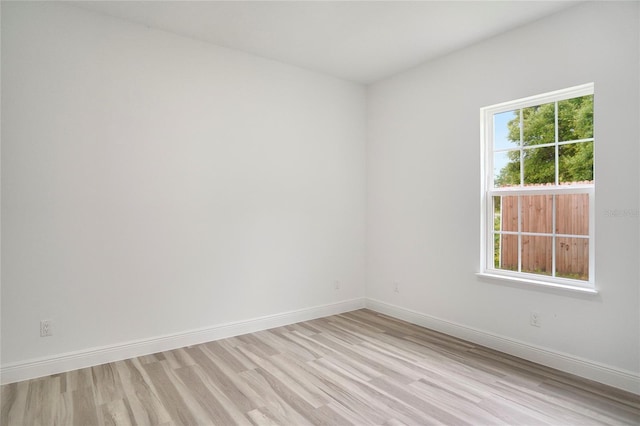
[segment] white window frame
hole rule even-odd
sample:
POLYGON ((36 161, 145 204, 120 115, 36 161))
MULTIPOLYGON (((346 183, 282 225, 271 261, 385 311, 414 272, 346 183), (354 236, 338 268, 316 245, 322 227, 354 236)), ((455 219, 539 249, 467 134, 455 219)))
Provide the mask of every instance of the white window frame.
MULTIPOLYGON (((481 269, 478 275, 482 277, 577 291, 589 293, 597 293, 595 285, 595 245, 594 241, 595 219, 595 169, 593 184, 559 185, 557 167, 556 168, 556 181, 554 185, 535 187, 524 186, 521 179, 521 185, 517 187, 494 188, 494 174, 493 170, 494 152, 493 146, 494 128, 493 115, 520 109, 594 94, 593 82, 582 85, 481 108, 480 113, 482 153, 481 170, 482 175, 481 210, 481 269), (574 194, 589 194, 589 232, 587 237, 589 241, 589 281, 521 272, 521 261, 518 262, 519 270, 513 271, 496 268, 494 264, 493 196, 519 195, 574 194)), ((556 234, 555 224, 552 229, 552 257, 555 271, 556 251, 555 237, 575 237, 572 235, 556 234)), ((552 146, 557 147, 565 143, 558 141, 557 104, 556 107, 556 140, 551 144, 536 145, 536 147, 552 146)), ((566 142, 570 143, 594 141, 594 155, 595 153, 595 128, 593 138, 566 142)), ((517 234, 520 238, 523 234, 519 225, 517 234)), ((520 258, 521 254, 519 243, 518 255, 520 258)), ((557 161, 558 149, 556 149, 556 165, 557 161)), ((521 160, 521 173, 524 168, 521 160)), ((553 213, 555 223, 555 207, 553 213)))

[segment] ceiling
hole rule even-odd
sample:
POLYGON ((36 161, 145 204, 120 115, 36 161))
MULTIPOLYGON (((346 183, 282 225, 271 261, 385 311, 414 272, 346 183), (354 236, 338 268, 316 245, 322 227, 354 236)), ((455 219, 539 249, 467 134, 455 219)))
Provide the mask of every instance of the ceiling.
POLYGON ((81 1, 69 4, 215 44, 325 73, 351 81, 367 84, 506 31, 575 5, 574 1, 294 1, 81 1))

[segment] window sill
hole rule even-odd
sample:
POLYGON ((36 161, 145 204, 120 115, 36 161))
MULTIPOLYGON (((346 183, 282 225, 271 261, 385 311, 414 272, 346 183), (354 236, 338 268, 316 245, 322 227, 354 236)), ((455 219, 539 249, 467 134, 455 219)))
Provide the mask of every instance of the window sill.
POLYGON ((476 273, 476 275, 482 279, 505 281, 512 283, 531 285, 533 285, 546 288, 563 290, 585 294, 597 295, 598 291, 594 288, 579 287, 557 283, 545 282, 532 279, 523 278, 487 273, 476 273))

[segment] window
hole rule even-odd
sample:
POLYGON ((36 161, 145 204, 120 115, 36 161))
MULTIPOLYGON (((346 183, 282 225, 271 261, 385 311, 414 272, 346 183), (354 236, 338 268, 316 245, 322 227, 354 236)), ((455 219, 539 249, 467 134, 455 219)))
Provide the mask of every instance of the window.
POLYGON ((595 185, 594 176, 593 83, 482 108, 481 116, 483 151, 482 236, 482 275, 594 292, 594 203, 595 185))

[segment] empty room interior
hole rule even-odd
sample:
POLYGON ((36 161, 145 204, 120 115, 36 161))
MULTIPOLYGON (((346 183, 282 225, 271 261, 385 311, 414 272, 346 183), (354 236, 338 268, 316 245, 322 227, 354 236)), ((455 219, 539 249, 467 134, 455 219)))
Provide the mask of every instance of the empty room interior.
POLYGON ((0 369, 3 425, 344 424, 552 424, 640 424, 640 1, 213 2, 1 1, 1 262, 0 369))

